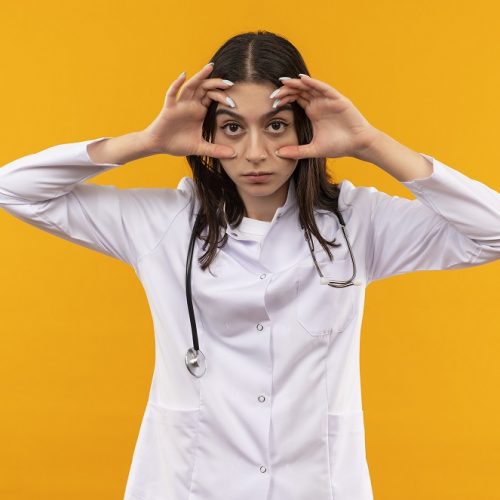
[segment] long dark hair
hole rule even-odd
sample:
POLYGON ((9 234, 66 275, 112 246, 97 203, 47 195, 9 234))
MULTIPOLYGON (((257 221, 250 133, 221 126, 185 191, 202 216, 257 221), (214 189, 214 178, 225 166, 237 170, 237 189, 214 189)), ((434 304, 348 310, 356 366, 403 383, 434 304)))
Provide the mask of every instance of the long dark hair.
MULTIPOLYGON (((298 77, 299 73, 309 74, 303 58, 294 45, 285 38, 276 34, 260 30, 236 35, 225 42, 216 52, 210 60, 214 62, 214 68, 210 74, 209 78, 223 78, 235 82, 261 83, 270 81, 276 88, 281 85, 280 76, 298 77)), ((202 270, 206 269, 215 258, 217 249, 224 246, 228 237, 225 230, 221 239, 221 229, 227 229, 227 223, 233 229, 239 225, 245 213, 245 208, 234 183, 223 169, 218 158, 190 155, 187 160, 192 170, 197 196, 201 202, 197 227, 195 227, 196 236, 204 240, 203 250, 208 249, 199 259, 202 270), (204 236, 200 235, 208 225, 208 231, 204 236)), ((315 237, 332 260, 332 255, 328 246, 337 247, 338 243, 324 239, 318 230, 313 212, 314 208, 337 210, 340 188, 338 184, 331 182, 331 176, 326 172, 326 158, 307 158, 299 160, 292 175, 294 179, 301 226, 315 237)), ((312 124, 301 106, 292 100, 295 127, 299 144, 306 144, 311 141, 313 133, 312 124)), ((202 127, 202 137, 212 143, 216 125, 215 114, 218 102, 212 101, 209 106, 202 127)))

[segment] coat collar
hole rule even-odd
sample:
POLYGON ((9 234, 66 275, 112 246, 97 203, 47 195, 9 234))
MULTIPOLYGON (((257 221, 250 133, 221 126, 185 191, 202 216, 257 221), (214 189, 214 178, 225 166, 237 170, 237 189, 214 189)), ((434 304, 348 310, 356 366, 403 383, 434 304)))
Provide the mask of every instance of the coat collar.
MULTIPOLYGON (((270 222, 271 226, 276 224, 277 220, 285 216, 290 216, 297 208, 297 201, 295 187, 295 180, 291 176, 288 188, 287 196, 285 202, 282 206, 277 208, 273 217, 272 221, 270 222)), ((228 227, 227 233, 229 237, 238 240, 248 239, 239 233, 238 228, 232 229, 228 227)))
MULTIPOLYGON (((293 216, 298 209, 296 191, 295 181, 292 175, 289 183, 287 197, 283 206, 277 208, 270 225, 276 224, 278 220, 283 217, 286 218, 293 216)), ((197 215, 199 208, 199 201, 196 199, 194 182, 192 178, 185 176, 187 177, 182 178, 178 185, 178 188, 184 191, 191 190, 191 196, 194 196, 195 200, 194 205, 194 214, 197 215)), ((242 240, 246 239, 244 236, 239 234, 238 228, 232 229, 228 227, 227 232, 228 236, 236 240, 242 240)), ((317 214, 330 214, 329 210, 319 208, 314 210, 317 214)))

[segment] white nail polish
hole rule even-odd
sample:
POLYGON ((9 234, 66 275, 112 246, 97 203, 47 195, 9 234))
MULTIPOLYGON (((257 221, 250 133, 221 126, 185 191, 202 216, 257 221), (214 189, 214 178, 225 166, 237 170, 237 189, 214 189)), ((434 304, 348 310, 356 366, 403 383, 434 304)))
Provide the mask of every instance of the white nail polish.
POLYGON ((226 79, 222 80, 223 82, 227 84, 232 86, 233 84, 234 86, 234 83, 228 80, 224 80, 226 79))
POLYGON ((272 99, 273 98, 278 94, 281 89, 276 89, 276 90, 272 92, 272 94, 268 97, 272 99))
POLYGON ((283 80, 292 79, 289 77, 280 77, 279 79, 280 81, 283 80))
POLYGON ((276 99, 273 104, 272 107, 272 108, 276 108, 280 102, 280 99, 276 99))
POLYGON ((235 104, 233 100, 228 96, 226 96, 226 101, 231 107, 235 107, 235 104))

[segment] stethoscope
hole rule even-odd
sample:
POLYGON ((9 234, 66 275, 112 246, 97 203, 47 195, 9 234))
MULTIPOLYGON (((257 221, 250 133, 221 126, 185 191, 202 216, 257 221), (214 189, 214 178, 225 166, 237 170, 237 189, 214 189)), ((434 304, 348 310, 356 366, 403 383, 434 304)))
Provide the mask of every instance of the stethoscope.
MULTIPOLYGON (((191 326, 193 346, 186 351, 185 362, 187 368, 192 375, 199 378, 205 374, 207 365, 205 356, 199 348, 199 344, 195 317, 193 307, 191 289, 191 274, 194 245, 196 237, 195 232, 201 216, 199 212, 192 231, 189 247, 186 266, 186 296, 191 326)), ((338 217, 345 240, 348 247, 351 258, 353 270, 352 276, 349 280, 341 281, 332 279, 323 275, 314 254, 314 246, 308 231, 304 231, 305 239, 307 240, 314 263, 320 277, 320 284, 324 284, 338 288, 344 288, 350 286, 358 286, 362 284, 359 280, 355 280, 356 272, 356 268, 355 261, 350 244, 345 231, 345 223, 340 212, 335 211, 336 216, 338 217)))

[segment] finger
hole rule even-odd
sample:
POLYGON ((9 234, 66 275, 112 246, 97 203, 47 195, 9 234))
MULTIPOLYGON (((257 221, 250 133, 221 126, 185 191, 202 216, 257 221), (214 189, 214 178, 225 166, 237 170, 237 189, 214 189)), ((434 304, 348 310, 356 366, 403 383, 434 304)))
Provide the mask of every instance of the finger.
POLYGON ((198 88, 198 90, 202 90, 205 91, 217 88, 223 88, 225 89, 230 87, 233 86, 233 82, 228 81, 230 80, 225 80, 221 78, 211 78, 204 80, 198 88))
POLYGON ((299 145, 285 146, 280 148, 275 152, 277 156, 284 158, 292 159, 313 158, 318 157, 315 151, 315 149, 310 143, 305 145, 299 145))
POLYGON ((212 100, 219 102, 224 105, 227 106, 232 107, 226 99, 229 97, 223 92, 217 91, 207 91, 205 96, 201 99, 201 103, 205 106, 208 107, 210 104, 212 100))
POLYGON ((276 90, 280 90, 275 94, 270 94, 274 96, 271 98, 270 96, 270 99, 278 99, 283 100, 286 96, 291 95, 302 95, 309 100, 313 97, 309 89, 301 90, 303 89, 296 89, 288 87, 285 88, 283 87, 280 88, 276 90))
POLYGON ((283 98, 279 97, 279 101, 276 107, 281 107, 281 106, 290 102, 297 101, 299 105, 300 105, 304 108, 308 106, 310 104, 310 100, 306 97, 304 97, 299 94, 295 94, 293 95, 289 95, 283 98))
POLYGON ((343 96, 339 91, 328 84, 319 80, 311 78, 307 75, 303 75, 300 80, 305 84, 311 89, 315 89, 320 92, 324 95, 330 96, 336 98, 342 98, 343 96))
POLYGON ((200 100, 204 98, 208 90, 222 89, 225 90, 233 86, 233 83, 228 80, 224 80, 221 78, 214 78, 212 79, 208 79, 202 82, 202 83, 196 90, 194 94, 194 98, 200 100))
POLYGON ((207 64, 198 72, 186 82, 184 86, 181 90, 179 94, 179 100, 190 99, 192 98, 194 93, 200 84, 206 79, 213 69, 213 65, 207 64))
POLYGON ((303 108, 305 109, 311 103, 308 100, 301 97, 298 97, 296 100, 299 105, 303 108))
POLYGON ((310 105, 310 100, 307 99, 299 95, 297 96, 290 96, 290 100, 287 100, 278 104, 278 107, 283 104, 290 102, 296 101, 304 110, 310 105))
POLYGON ((310 92, 314 96, 318 97, 322 95, 322 94, 319 90, 308 85, 300 79, 296 79, 290 78, 292 79, 282 80, 283 87, 287 88, 300 89, 310 92))
POLYGON ((186 75, 183 71, 172 83, 169 87, 166 94, 165 101, 166 106, 172 106, 176 101, 176 95, 184 80, 186 75))
POLYGON ((234 158, 237 154, 235 150, 228 146, 212 143, 205 140, 202 140, 194 154, 201 156, 207 156, 215 158, 228 159, 234 158))

